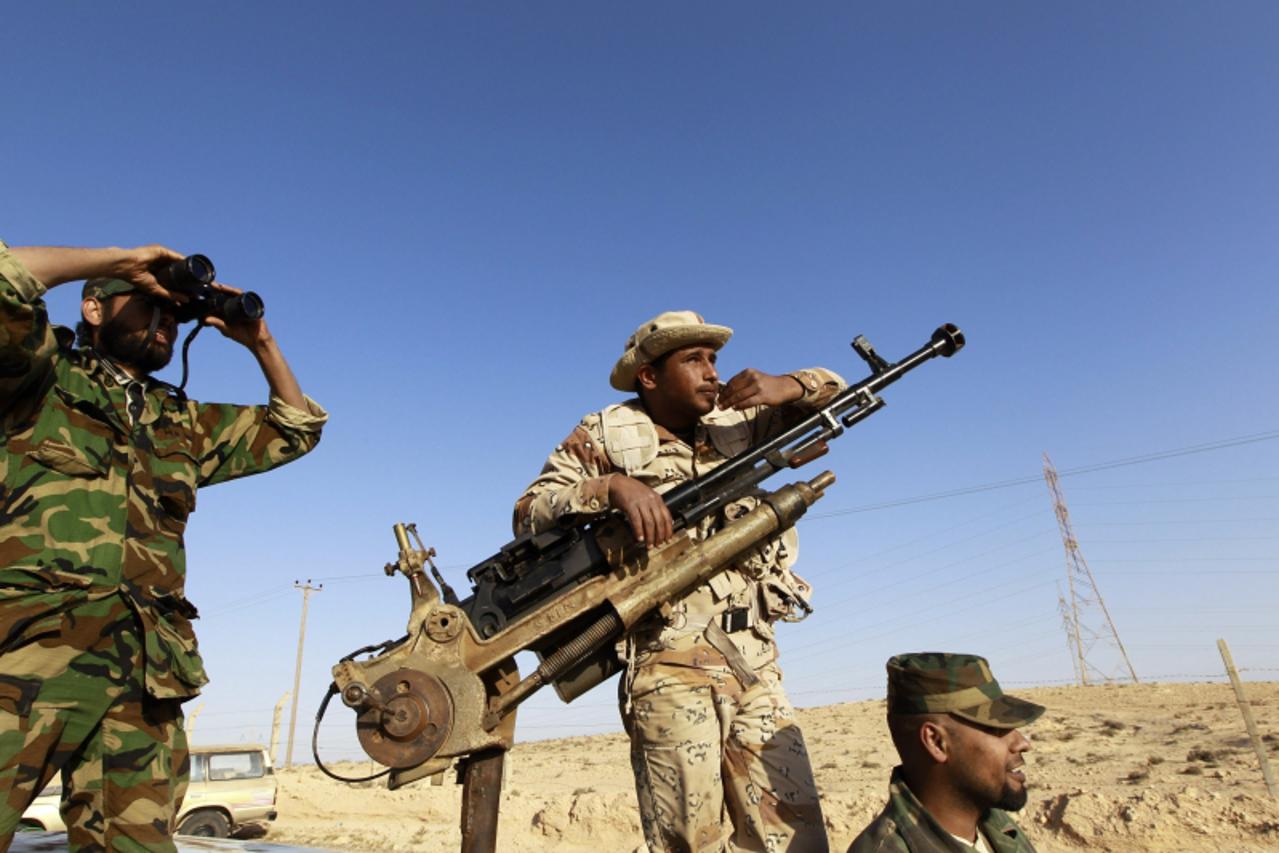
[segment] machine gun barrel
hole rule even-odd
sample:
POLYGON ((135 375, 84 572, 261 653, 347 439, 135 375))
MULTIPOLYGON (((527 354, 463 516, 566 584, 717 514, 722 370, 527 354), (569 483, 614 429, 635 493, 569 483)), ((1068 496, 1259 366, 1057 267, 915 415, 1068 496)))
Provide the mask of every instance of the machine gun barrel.
POLYGON ((707 474, 664 493, 664 500, 678 528, 694 525, 785 467, 797 467, 825 452, 825 443, 884 405, 876 394, 915 368, 937 356, 949 357, 964 346, 965 340, 962 331, 952 324, 945 324, 934 331, 929 342, 897 363, 890 365, 877 355, 863 337, 854 340, 853 347, 873 369, 870 377, 844 390, 818 411, 777 437, 742 453, 707 474))

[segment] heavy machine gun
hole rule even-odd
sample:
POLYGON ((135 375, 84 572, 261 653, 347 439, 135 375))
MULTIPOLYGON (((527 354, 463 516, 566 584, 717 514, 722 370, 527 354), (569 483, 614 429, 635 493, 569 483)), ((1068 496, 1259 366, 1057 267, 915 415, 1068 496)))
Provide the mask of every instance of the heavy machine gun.
POLYGON ((647 615, 695 588, 750 549, 794 525, 835 479, 829 471, 762 495, 756 508, 699 541, 691 535, 700 520, 717 514, 783 468, 796 468, 826 453, 828 442, 884 406, 880 391, 934 356, 949 357, 964 346, 964 335, 948 323, 934 331, 928 343, 894 365, 886 362, 861 335, 851 344, 872 374, 841 392, 820 409, 774 439, 748 449, 703 476, 673 489, 662 496, 675 522, 676 536, 651 550, 635 542, 626 521, 614 514, 574 527, 521 536, 467 572, 473 593, 460 601, 435 568, 432 556, 412 526, 395 525, 399 559, 385 567, 388 575, 403 573, 410 581, 412 606, 406 637, 348 655, 333 668, 334 682, 317 715, 317 727, 333 694, 357 713, 357 735, 367 755, 388 768, 390 788, 444 772, 457 760, 463 788, 463 851, 477 853, 494 849, 503 754, 513 743, 516 707, 540 687, 552 683, 563 700, 570 701, 617 671, 611 646, 647 615), (541 661, 535 671, 521 679, 513 657, 521 651, 534 651, 541 661), (428 566, 440 588, 427 577, 428 566))

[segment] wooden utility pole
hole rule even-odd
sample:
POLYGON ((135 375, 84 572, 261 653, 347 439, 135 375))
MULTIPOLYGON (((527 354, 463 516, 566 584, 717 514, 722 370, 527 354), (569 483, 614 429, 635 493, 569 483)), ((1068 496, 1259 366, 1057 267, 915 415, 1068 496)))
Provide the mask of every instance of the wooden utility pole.
POLYGON ((1224 639, 1218 639, 1218 646, 1245 722, 1246 729, 1259 760, 1264 781, 1272 798, 1279 798, 1279 791, 1276 787, 1276 781, 1270 766, 1265 748, 1258 731, 1238 673, 1227 645, 1224 639))
POLYGON ((302 664, 305 632, 308 603, 310 593, 322 591, 323 584, 313 587, 309 578, 305 584, 295 581, 295 588, 303 590, 303 599, 300 624, 300 629, 292 697, 290 723, 290 730, 285 767, 293 767, 293 752, 301 668, 302 664))
POLYGON ((288 699, 291 694, 290 691, 286 691, 275 705, 270 739, 269 744, 269 753, 271 757, 272 764, 278 766, 279 762, 278 748, 281 717, 284 704, 288 699))

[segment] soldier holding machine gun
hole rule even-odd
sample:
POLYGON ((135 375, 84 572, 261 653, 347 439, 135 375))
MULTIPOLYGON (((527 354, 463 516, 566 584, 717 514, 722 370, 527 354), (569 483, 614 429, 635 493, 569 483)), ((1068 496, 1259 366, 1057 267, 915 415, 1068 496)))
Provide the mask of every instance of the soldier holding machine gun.
POLYGON ((765 493, 757 488, 772 475, 819 458, 832 440, 886 405, 879 392, 934 357, 950 357, 964 346, 964 334, 952 323, 936 328, 927 343, 894 364, 884 360, 861 335, 851 343, 872 374, 850 387, 824 369, 774 376, 746 370, 721 387, 715 365, 716 353, 732 333, 690 312, 670 312, 643 325, 628 342, 610 377, 612 386, 640 397, 589 416, 552 455, 544 471, 515 506, 516 538, 467 571, 471 594, 461 599, 444 581, 412 525, 395 525, 400 558, 384 570, 408 578, 412 602, 406 635, 351 652, 333 667, 334 680, 317 714, 317 729, 334 695, 354 711, 363 750, 384 766, 392 789, 457 767, 462 793, 462 851, 492 853, 495 848, 503 762, 513 744, 517 706, 547 684, 567 703, 618 672, 617 640, 628 669, 620 688, 647 840, 654 850, 825 850, 827 845, 810 765, 780 684, 771 624, 808 612, 808 587, 789 570, 796 553, 791 528, 835 481, 829 470, 765 493), (522 651, 537 652, 537 670, 521 677, 514 659, 522 651))
MULTIPOLYGON (((804 740, 781 684, 773 626, 777 620, 794 621, 809 613, 809 586, 791 570, 798 548, 793 527, 751 551, 643 624, 619 646, 627 665, 619 689, 623 722, 632 742, 632 760, 644 832, 651 850, 827 850, 827 841, 816 787, 804 740)), ((715 356, 733 332, 727 327, 708 324, 692 311, 674 311, 654 317, 631 336, 609 379, 613 388, 639 396, 587 416, 549 458, 542 472, 515 505, 515 532, 537 532, 616 510, 626 517, 637 539, 654 548, 672 537, 674 520, 659 494, 710 471, 747 448, 780 434, 843 390, 844 380, 826 369, 810 369, 778 376, 747 369, 720 385, 715 356)), ((747 495, 698 524, 699 539, 754 507, 757 499, 747 495)))

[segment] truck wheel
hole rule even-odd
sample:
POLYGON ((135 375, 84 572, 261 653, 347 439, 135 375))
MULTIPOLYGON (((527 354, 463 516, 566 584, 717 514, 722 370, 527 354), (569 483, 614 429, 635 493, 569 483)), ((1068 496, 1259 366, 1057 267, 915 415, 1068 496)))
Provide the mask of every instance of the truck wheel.
POLYGON ((206 837, 213 837, 224 838, 229 836, 230 830, 229 820, 221 812, 206 810, 193 813, 183 820, 178 829, 178 834, 206 837))

